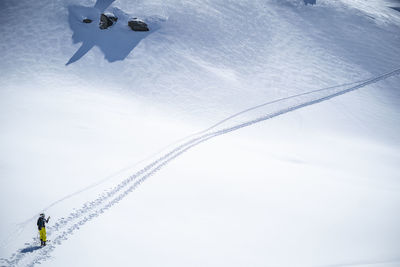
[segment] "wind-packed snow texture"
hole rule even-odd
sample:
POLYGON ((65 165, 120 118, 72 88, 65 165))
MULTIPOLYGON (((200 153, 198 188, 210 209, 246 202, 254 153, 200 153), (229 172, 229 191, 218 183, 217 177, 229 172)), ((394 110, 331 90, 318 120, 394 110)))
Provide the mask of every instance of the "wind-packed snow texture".
POLYGON ((400 145, 400 14, 385 1, 339 0, 318 0, 315 5, 306 5, 303 0, 233 1, 181 1, 173 0, 153 1, 3 0, 0 4, 0 46, 0 199, 1 203, 0 266, 150 266, 400 266, 400 183, 399 179, 400 145), (51 217, 48 227, 48 246, 39 249, 36 224, 37 215, 43 211, 51 217), (120 19, 107 30, 99 30, 98 19, 102 12, 114 13, 120 19), (138 18, 149 24, 150 32, 133 32, 127 25, 129 18, 138 18), (91 24, 81 23, 84 18, 93 19, 91 24))

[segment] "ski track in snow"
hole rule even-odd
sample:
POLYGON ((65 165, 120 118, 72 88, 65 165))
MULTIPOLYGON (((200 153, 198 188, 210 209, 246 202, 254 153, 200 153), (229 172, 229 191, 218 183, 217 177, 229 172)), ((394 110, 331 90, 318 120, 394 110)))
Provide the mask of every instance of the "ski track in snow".
MULTIPOLYGON (((222 120, 203 130, 194 133, 176 140, 158 150, 154 153, 139 161, 132 165, 127 166, 109 175, 103 179, 74 192, 67 195, 53 202, 46 207, 35 213, 36 214, 46 211, 52 207, 68 199, 78 195, 88 190, 92 189, 114 177, 119 174, 123 172, 133 168, 142 163, 150 160, 160 155, 168 149, 186 140, 195 136, 203 134, 232 119, 246 113, 272 104, 302 96, 333 89, 358 84, 372 80, 373 78, 369 78, 354 82, 337 85, 311 91, 304 92, 299 94, 293 95, 286 97, 277 99, 260 104, 246 109, 236 113, 222 120)), ((33 215, 32 217, 18 224, 22 228, 31 223, 36 219, 36 215, 33 215)), ((18 229, 14 232, 21 232, 23 229, 18 229)), ((15 235, 11 234, 7 240, 11 239, 11 237, 15 235)))
POLYGON ((103 179, 87 186, 81 189, 69 194, 53 202, 44 208, 37 212, 31 217, 17 224, 18 228, 7 237, 2 243, 0 247, 4 247, 8 244, 6 243, 19 235, 18 234, 22 232, 25 227, 35 221, 36 215, 41 212, 45 212, 52 207, 64 201, 96 187, 100 185, 114 177, 119 174, 123 172, 133 168, 144 162, 148 161, 160 155, 168 149, 184 141, 207 132, 228 121, 232 119, 248 112, 254 110, 276 103, 283 101, 310 94, 329 90, 357 84, 371 80, 374 78, 370 78, 354 82, 347 83, 306 92, 278 99, 263 103, 241 111, 234 114, 220 121, 205 129, 176 140, 173 142, 163 147, 156 152, 139 161, 132 165, 127 166, 114 173, 109 175, 103 179))
MULTIPOLYGON (((124 198, 137 188, 140 184, 153 175, 170 162, 192 148, 215 137, 226 134, 257 123, 309 106, 319 103, 361 88, 388 78, 392 76, 400 74, 400 68, 371 79, 362 81, 356 85, 333 93, 332 89, 339 87, 337 86, 316 90, 262 104, 245 110, 235 114, 217 123, 205 130, 190 136, 200 135, 189 140, 173 149, 117 185, 101 195, 93 201, 87 202, 79 209, 69 214, 68 217, 59 219, 53 226, 47 228, 48 236, 51 241, 46 247, 34 252, 38 237, 34 237, 30 243, 24 243, 28 246, 23 250, 18 250, 8 259, 0 259, 9 266, 17 266, 20 264, 27 266, 33 266, 51 257, 51 252, 59 245, 71 235, 75 233, 83 225, 105 212, 124 198), (272 103, 277 103, 292 98, 297 98, 321 91, 329 91, 327 95, 318 97, 314 99, 306 99, 299 103, 286 107, 249 121, 209 133, 205 133, 232 118, 249 111, 266 105, 272 103), (28 248, 32 248, 32 253, 23 253, 28 248)), ((349 85, 356 83, 350 83, 349 85)))

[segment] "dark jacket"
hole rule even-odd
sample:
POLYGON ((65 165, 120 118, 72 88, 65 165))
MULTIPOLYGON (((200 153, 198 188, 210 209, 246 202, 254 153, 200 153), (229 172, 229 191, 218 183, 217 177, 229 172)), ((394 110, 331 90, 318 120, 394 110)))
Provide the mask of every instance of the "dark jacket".
POLYGON ((37 222, 38 230, 40 230, 45 227, 45 223, 48 223, 49 219, 46 220, 45 218, 41 217, 40 216, 37 222))

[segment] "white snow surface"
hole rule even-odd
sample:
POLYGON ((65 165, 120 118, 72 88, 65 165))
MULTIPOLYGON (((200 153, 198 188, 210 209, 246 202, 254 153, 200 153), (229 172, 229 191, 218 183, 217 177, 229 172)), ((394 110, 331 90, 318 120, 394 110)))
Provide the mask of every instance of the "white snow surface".
POLYGON ((190 1, 168 0, 62 0, 2 0, 0 22, 0 210, 0 266, 234 266, 400 266, 400 14, 379 0, 318 0, 316 5, 305 5, 301 0, 194 0, 190 1), (41 211, 51 216, 47 229, 49 242, 45 248, 38 248, 36 220, 41 211), (98 19, 102 12, 114 13, 119 18, 116 24, 105 30, 98 29, 98 19), (150 32, 132 32, 126 24, 132 17, 148 22, 150 32), (91 24, 81 23, 84 18, 93 19, 91 24))

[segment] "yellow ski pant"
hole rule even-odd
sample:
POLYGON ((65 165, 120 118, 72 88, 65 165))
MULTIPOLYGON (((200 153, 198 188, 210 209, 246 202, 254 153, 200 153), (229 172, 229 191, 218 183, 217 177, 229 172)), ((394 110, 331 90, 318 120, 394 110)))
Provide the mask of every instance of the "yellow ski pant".
POLYGON ((46 231, 45 227, 43 227, 39 230, 40 236, 40 240, 44 241, 45 243, 46 241, 46 231))

